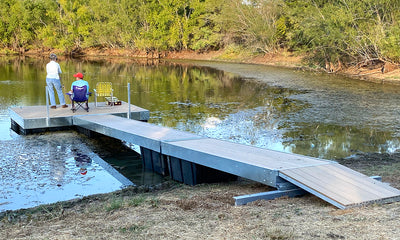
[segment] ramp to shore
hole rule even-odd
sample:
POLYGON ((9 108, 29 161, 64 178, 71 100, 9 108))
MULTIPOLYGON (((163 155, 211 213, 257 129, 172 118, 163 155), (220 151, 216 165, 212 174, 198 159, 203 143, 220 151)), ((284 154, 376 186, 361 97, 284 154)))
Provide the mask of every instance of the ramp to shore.
POLYGON ((73 118, 73 124, 80 127, 118 139, 132 143, 156 152, 162 155, 179 159, 259 182, 279 189, 282 179, 342 209, 373 203, 386 203, 400 200, 400 191, 388 185, 334 162, 295 154, 281 152, 209 138, 160 126, 110 115, 94 116, 77 116, 73 118))

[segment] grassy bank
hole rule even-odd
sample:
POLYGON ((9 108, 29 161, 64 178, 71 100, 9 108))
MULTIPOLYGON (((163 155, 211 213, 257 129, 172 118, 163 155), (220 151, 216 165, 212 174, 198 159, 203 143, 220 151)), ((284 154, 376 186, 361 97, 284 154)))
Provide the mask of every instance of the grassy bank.
MULTIPOLYGON (((130 188, 112 193, 87 197, 80 199, 1 214, 0 231, 0 239, 397 239, 400 234, 400 202, 382 205, 377 204, 345 210, 340 210, 312 195, 308 195, 298 198, 283 198, 270 201, 257 201, 245 206, 234 206, 233 196, 273 190, 261 184, 243 180, 233 182, 214 184, 203 184, 192 187, 172 182, 150 188, 130 188)), ((357 156, 353 159, 339 160, 345 165, 369 175, 380 175, 394 187, 400 187, 400 162, 400 154, 369 154, 357 156)))

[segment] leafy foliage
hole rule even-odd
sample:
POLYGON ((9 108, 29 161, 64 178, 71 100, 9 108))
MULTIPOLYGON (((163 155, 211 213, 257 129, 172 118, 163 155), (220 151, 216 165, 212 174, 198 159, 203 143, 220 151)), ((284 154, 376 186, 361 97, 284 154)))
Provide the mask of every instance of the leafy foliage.
POLYGON ((283 16, 282 7, 283 2, 279 0, 253 0, 243 4, 243 0, 232 0, 227 3, 222 10, 221 19, 226 32, 225 36, 228 41, 243 45, 248 48, 254 49, 254 51, 267 53, 269 52, 273 52, 279 45, 280 40, 285 38, 286 27, 283 16))
POLYGON ((337 62, 341 61, 351 64, 369 61, 376 59, 387 61, 388 60, 399 61, 398 54, 400 47, 400 42, 396 39, 397 33, 396 29, 399 18, 399 2, 394 0, 362 0, 364 1, 350 0, 331 1, 325 0, 292 0, 286 1, 287 9, 286 13, 289 18, 292 25, 290 36, 290 47, 305 50, 313 57, 321 62, 337 62))
POLYGON ((375 60, 396 62, 400 61, 400 2, 395 0, 257 0, 85 0, 2 0, 0 4, 0 47, 20 53, 31 48, 57 48, 69 53, 88 47, 137 49, 151 51, 190 50, 201 51, 216 50, 227 46, 236 45, 256 53, 268 53, 283 48, 307 53, 313 63, 323 66, 328 63, 356 64, 375 60))

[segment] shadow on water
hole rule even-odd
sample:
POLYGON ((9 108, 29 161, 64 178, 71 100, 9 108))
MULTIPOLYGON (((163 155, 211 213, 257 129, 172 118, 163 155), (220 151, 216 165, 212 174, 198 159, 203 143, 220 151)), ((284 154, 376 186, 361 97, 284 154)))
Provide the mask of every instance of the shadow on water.
POLYGON ((105 161, 133 183, 138 186, 151 186, 156 185, 164 181, 164 177, 153 172, 145 169, 143 167, 141 156, 138 152, 138 149, 136 145, 131 144, 109 137, 102 135, 96 135, 96 138, 92 138, 88 139, 88 142, 92 151, 98 155, 101 159, 105 161))
POLYGON ((153 171, 144 169, 143 167, 142 160, 139 154, 133 151, 132 152, 128 152, 111 156, 103 159, 119 172, 130 180, 136 185, 141 186, 153 186, 159 184, 165 180, 163 176, 154 173, 153 171))

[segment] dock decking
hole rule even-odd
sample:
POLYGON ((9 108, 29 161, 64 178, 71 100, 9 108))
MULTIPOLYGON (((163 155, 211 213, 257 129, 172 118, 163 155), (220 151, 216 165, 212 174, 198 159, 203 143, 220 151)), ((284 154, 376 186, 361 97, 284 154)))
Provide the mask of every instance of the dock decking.
POLYGON ((281 178, 301 188, 342 209, 375 202, 385 202, 398 201, 400 197, 400 191, 387 185, 332 161, 323 160, 299 155, 275 151, 209 138, 143 122, 134 121, 113 116, 81 116, 74 119, 74 124, 91 130, 100 133, 145 147, 166 156, 173 157, 259 182, 273 187, 280 188, 281 178))
MULTIPOLYGON (((74 113, 68 108, 64 108, 50 109, 48 116, 46 106, 32 106, 14 107, 8 109, 12 124, 12 129, 18 133, 23 134, 38 131, 42 129, 60 128, 73 126, 73 117, 83 115, 112 115, 126 117, 129 111, 129 107, 127 103, 124 102, 120 105, 108 106, 104 102, 98 103, 98 107, 95 107, 94 103, 89 103, 89 112, 79 109, 74 113)), ((149 111, 145 109, 132 105, 131 106, 131 119, 146 121, 149 119, 149 111)))
MULTIPOLYGON (((140 146, 151 151, 150 155, 155 154, 160 162, 157 167, 162 172, 169 172, 173 175, 172 170, 178 166, 181 170, 185 168, 193 172, 193 166, 202 166, 262 183, 277 188, 281 195, 280 189, 287 190, 300 194, 304 190, 315 195, 341 209, 377 202, 387 203, 400 200, 400 191, 383 183, 341 165, 335 162, 293 154, 280 152, 201 136, 143 122, 120 117, 123 113, 94 112, 87 114, 86 112, 71 114, 66 116, 68 124, 77 126, 140 146)), ((149 113, 143 109, 134 106, 136 120, 145 120, 149 113)), ((51 122, 62 115, 53 111, 54 117, 51 122)), ((12 118, 15 114, 22 118, 14 108, 12 118)), ((176 179, 183 180, 185 173, 176 179)), ((23 120, 13 120, 18 123, 23 120)), ((192 184, 197 183, 193 179, 192 184)))

